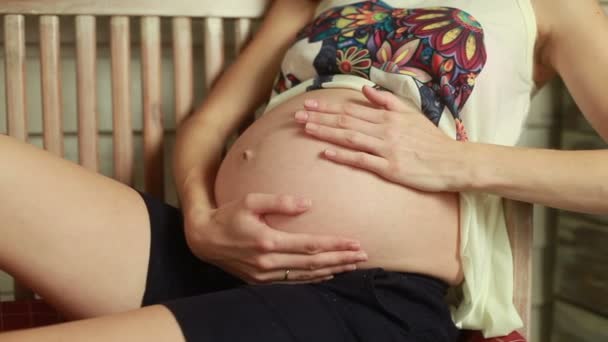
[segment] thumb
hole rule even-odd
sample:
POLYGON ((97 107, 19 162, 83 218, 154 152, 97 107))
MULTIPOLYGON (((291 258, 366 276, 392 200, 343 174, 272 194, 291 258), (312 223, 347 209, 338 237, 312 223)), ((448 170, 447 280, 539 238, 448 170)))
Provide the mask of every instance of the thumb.
POLYGON ((389 91, 381 91, 370 86, 365 85, 362 90, 363 93, 369 101, 390 111, 402 112, 410 109, 409 105, 389 91))

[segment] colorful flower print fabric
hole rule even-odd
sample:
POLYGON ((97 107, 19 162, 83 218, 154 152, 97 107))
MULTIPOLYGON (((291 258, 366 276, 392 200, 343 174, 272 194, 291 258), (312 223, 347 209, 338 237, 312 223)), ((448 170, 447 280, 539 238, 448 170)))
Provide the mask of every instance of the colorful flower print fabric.
MULTIPOLYGON (((466 130, 460 116, 460 112, 474 89, 476 79, 482 70, 486 61, 483 28, 470 14, 458 9, 447 7, 440 7, 409 9, 394 8, 382 1, 366 1, 329 9, 318 16, 297 35, 298 40, 306 39, 310 42, 323 42, 313 62, 313 66, 318 75, 352 74, 369 79, 371 68, 376 68, 385 72, 412 77, 419 89, 423 113, 437 126, 446 106, 455 120, 457 140, 467 140, 466 130)), ((294 74, 280 72, 274 90, 279 93, 302 82, 294 74)))

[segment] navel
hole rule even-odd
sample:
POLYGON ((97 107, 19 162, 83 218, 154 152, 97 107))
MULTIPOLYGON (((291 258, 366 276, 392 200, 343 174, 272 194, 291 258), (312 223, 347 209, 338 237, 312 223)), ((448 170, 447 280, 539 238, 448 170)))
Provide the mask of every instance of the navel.
POLYGON ((242 152, 242 159, 246 161, 250 160, 252 159, 254 155, 252 150, 251 149, 247 149, 242 152))

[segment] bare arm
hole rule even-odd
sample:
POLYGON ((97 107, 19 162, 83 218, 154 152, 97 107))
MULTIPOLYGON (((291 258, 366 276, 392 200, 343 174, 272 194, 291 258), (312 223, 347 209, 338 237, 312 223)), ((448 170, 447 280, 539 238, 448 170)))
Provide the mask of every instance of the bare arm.
MULTIPOLYGON (((425 191, 478 191, 569 210, 591 213, 608 213, 608 150, 592 151, 562 151, 502 146, 472 142, 462 143, 449 138, 434 126, 423 115, 402 115, 406 113, 420 113, 418 109, 387 92, 381 92, 368 88, 363 90, 368 100, 382 108, 378 110, 365 106, 351 106, 336 110, 336 104, 319 103, 315 106, 305 106, 309 116, 298 123, 314 122, 322 125, 314 130, 304 129, 309 135, 346 147, 350 150, 327 151, 323 156, 335 162, 369 170, 395 183, 425 191)), ((608 22, 596 0, 533 0, 538 13, 542 13, 540 49, 538 75, 544 80, 556 72, 561 75, 587 118, 604 139, 608 139, 608 99, 605 94, 608 87, 608 45, 597 37, 608 37, 608 22)))
MULTIPOLYGON (((588 151, 559 151, 542 149, 512 148, 480 144, 470 144, 472 172, 470 186, 476 190, 496 193, 503 196, 569 210, 591 213, 608 213, 608 150, 588 151)), ((604 140, 608 140, 608 99, 606 95, 608 87, 608 46, 605 42, 608 37, 608 19, 596 0, 569 1, 565 0, 536 0, 537 11, 547 16, 548 39, 541 55, 541 63, 558 72, 587 119, 604 140)))
POLYGON ((312 18, 316 0, 275 0, 257 34, 238 59, 219 79, 202 105, 179 127, 175 150, 174 170, 184 216, 185 237, 192 252, 201 259, 211 263, 250 283, 279 282, 313 282, 329 279, 335 274, 356 268, 356 263, 367 260, 367 255, 361 251, 359 242, 347 238, 282 232, 267 225, 260 217, 265 214, 298 215, 309 209, 311 205, 305 200, 299 200, 286 194, 269 194, 251 193, 243 198, 217 207, 214 197, 214 182, 221 159, 221 153, 228 136, 269 96, 274 78, 278 71, 282 57, 298 31, 312 18))
POLYGON ((268 11, 263 23, 258 32, 236 61, 225 72, 216 83, 204 102, 178 128, 175 150, 174 170, 177 189, 185 215, 192 211, 208 210, 215 207, 213 192, 214 179, 221 160, 221 153, 228 136, 235 131, 239 124, 261 104, 270 93, 273 80, 279 69, 280 60, 299 29, 309 21, 314 10, 314 1, 308 0, 297 1, 285 0, 275 0, 268 11))

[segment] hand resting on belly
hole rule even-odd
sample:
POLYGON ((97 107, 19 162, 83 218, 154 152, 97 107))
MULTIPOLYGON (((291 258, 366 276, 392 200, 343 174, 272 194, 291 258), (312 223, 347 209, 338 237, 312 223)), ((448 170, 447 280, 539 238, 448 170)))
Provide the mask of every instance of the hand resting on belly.
POLYGON ((324 89, 295 96, 274 108, 252 124, 235 142, 223 161, 216 178, 215 193, 218 205, 232 201, 254 192, 295 195, 313 200, 311 209, 298 216, 266 215, 265 220, 272 227, 284 231, 335 235, 353 238, 359 241, 370 258, 359 267, 382 267, 388 270, 420 273, 438 277, 452 284, 457 284, 463 279, 459 256, 458 195, 453 193, 433 193, 420 191, 392 183, 372 173, 347 166, 333 163, 319 155, 329 146, 338 150, 342 147, 311 138, 302 132, 302 128, 293 121, 293 114, 302 107, 304 100, 312 96, 338 101, 364 103, 368 100, 359 92, 346 89, 324 89))

